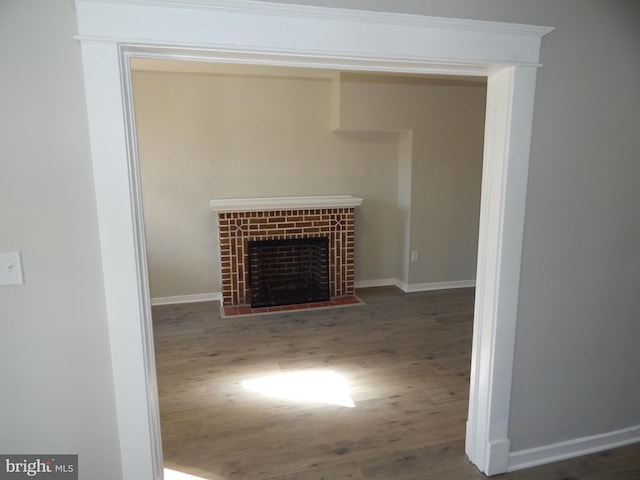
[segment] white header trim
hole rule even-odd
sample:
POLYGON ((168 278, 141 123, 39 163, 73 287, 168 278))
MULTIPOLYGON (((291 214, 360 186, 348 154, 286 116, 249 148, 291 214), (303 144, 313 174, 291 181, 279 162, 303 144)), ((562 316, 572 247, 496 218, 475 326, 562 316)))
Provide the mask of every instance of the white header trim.
POLYGON ((316 21, 320 19, 352 21, 360 23, 369 23, 381 25, 390 25, 449 30, 453 28, 479 33, 492 32, 502 34, 508 33, 515 36, 539 38, 553 30, 549 27, 525 24, 444 17, 437 17, 414 14, 367 10, 362 10, 295 4, 284 4, 251 0, 76 0, 77 4, 91 3, 95 4, 118 5, 149 8, 156 7, 189 10, 197 9, 240 14, 250 14, 271 15, 279 17, 306 18, 316 21))
POLYGON ((400 57, 417 62, 444 63, 479 67, 483 65, 538 65, 540 40, 552 28, 508 23, 434 17, 417 15, 311 6, 291 5, 249 0, 76 0, 79 31, 77 38, 83 41, 102 41, 162 47, 166 46, 190 48, 204 52, 214 46, 214 50, 264 52, 268 56, 279 53, 317 59, 342 59, 349 58, 394 60, 400 57))

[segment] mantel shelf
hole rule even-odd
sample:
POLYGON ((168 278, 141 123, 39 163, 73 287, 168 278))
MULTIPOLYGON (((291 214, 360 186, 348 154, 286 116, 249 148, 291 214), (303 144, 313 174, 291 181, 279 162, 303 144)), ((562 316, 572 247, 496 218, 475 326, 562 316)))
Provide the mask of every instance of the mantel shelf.
POLYGON ((328 208, 351 208, 360 206, 364 199, 349 195, 324 195, 322 196, 273 197, 226 199, 218 199, 210 200, 210 208, 218 213, 233 212, 263 211, 286 210, 305 209, 328 208))

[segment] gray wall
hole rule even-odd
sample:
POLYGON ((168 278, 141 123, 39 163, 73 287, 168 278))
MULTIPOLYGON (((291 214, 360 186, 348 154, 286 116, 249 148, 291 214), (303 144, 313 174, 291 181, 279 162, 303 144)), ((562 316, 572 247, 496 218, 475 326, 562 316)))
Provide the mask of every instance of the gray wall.
MULTIPOLYGON (((640 332, 640 223, 638 219, 639 192, 640 106, 639 4, 635 1, 539 0, 437 0, 429 1, 335 0, 316 4, 400 10, 425 14, 549 25, 558 29, 544 39, 538 87, 526 218, 510 432, 514 451, 640 425, 640 349, 636 348, 640 332)), ((84 479, 121 479, 95 208, 78 46, 72 39, 75 29, 73 8, 70 0, 48 1, 4 0, 0 7, 0 60, 3 67, 0 140, 0 217, 2 221, 0 251, 23 250, 27 284, 15 287, 0 287, 0 360, 5 367, 0 375, 0 449, 4 452, 79 452, 84 479)))
POLYGON ((41 454, 62 453, 78 454, 81 478, 97 480, 117 480, 121 478, 118 438, 98 233, 79 45, 74 39, 76 21, 72 1, 4 0, 0 5, 0 64, 2 68, 0 101, 0 252, 22 250, 26 284, 0 288, 0 452, 41 454))
POLYGON ((640 2, 573 2, 547 11, 556 13, 541 20, 558 28, 544 44, 535 119, 525 231, 511 422, 511 434, 514 448, 521 449, 640 425, 640 295, 640 88, 640 2))

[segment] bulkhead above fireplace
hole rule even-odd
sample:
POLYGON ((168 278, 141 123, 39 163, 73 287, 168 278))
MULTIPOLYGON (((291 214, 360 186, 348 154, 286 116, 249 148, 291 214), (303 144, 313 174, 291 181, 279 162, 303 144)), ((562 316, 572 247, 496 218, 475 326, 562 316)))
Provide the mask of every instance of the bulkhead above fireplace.
MULTIPOLYGON (((256 301, 263 302, 262 296, 257 294, 256 289, 278 291, 278 295, 288 288, 294 290, 292 278, 271 279, 268 287, 265 283, 252 286, 252 276, 254 267, 250 261, 250 249, 256 246, 265 247, 266 241, 285 240, 298 247, 311 239, 322 239, 314 242, 326 244, 328 279, 328 294, 331 299, 355 294, 354 209, 362 203, 362 198, 345 195, 285 197, 211 200, 211 208, 218 213, 220 256, 223 306, 254 304, 254 296, 261 297, 256 301)), ((309 302, 307 292, 294 299, 285 301, 293 303, 309 302)), ((299 273, 309 285, 320 280, 311 281, 308 272, 303 275, 299 273)), ((282 302, 281 298, 265 300, 268 302, 282 302)), ((305 255, 310 253, 310 247, 305 247, 305 255)))

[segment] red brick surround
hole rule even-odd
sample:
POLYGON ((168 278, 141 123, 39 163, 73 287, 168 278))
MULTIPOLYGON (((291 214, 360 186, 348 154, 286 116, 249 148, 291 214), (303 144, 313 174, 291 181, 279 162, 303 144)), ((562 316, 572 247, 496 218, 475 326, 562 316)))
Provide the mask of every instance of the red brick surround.
POLYGON ((332 208, 237 212, 218 212, 223 306, 244 305, 249 304, 248 261, 248 240, 263 240, 310 237, 328 237, 330 248, 330 275, 331 283, 330 292, 331 298, 354 295, 354 208, 332 208))

